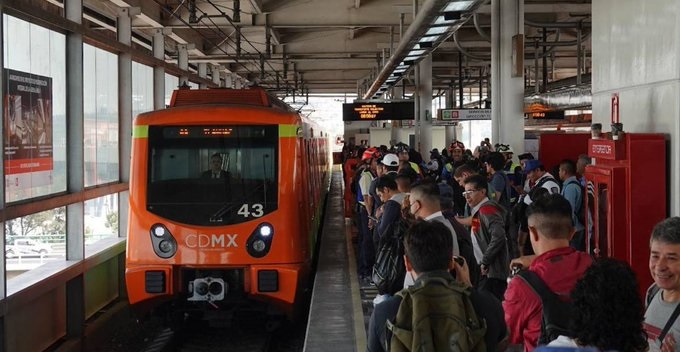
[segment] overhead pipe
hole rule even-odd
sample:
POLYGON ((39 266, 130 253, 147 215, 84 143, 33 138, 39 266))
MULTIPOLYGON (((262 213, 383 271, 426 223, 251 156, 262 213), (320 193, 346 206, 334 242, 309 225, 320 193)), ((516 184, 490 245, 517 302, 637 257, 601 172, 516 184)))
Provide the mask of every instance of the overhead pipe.
POLYGON ((453 40, 454 44, 460 53, 472 59, 485 61, 486 60, 490 60, 490 55, 489 57, 479 56, 471 53, 461 45, 458 39, 458 32, 456 31, 453 35, 453 40))
POLYGON ((584 22, 582 20, 575 22, 536 22, 529 20, 528 21, 525 17, 524 24, 531 27, 538 27, 545 28, 543 27, 552 28, 577 28, 579 25, 579 23, 583 23, 584 25, 591 26, 591 22, 584 22))
MULTIPOLYGON (((370 99, 378 90, 397 66, 401 63, 408 53, 418 41, 431 26, 436 17, 440 15, 445 6, 451 1, 449 0, 426 0, 418 10, 418 13, 402 37, 397 48, 386 64, 382 69, 371 86, 363 96, 363 99, 370 99)), ((469 7, 469 11, 474 13, 485 0, 477 0, 469 7)), ((470 18, 461 20, 451 26, 456 28, 452 30, 456 30, 470 18)), ((449 28, 449 35, 453 31, 449 28)), ((434 46, 430 51, 436 50, 434 46)), ((440 43, 446 39, 445 37, 440 43)), ((441 35, 446 36, 446 33, 441 35)))
POLYGON ((552 91, 525 97, 524 100, 525 111, 534 109, 543 111, 554 110, 563 110, 581 108, 587 108, 592 106, 592 99, 591 84, 586 84, 575 87, 568 88, 557 91, 552 91))
MULTIPOLYGON (((572 46, 576 44, 572 41, 566 42, 559 42, 560 38, 560 31, 557 29, 556 34, 554 41, 548 42, 539 42, 539 45, 550 46, 544 53, 540 53, 536 52, 532 53, 525 53, 525 59, 533 59, 537 54, 539 59, 550 54, 554 51, 556 46, 572 46)), ((460 53, 468 57, 475 60, 489 61, 490 57, 481 56, 474 54, 470 53, 466 48, 464 48, 458 39, 458 32, 454 32, 453 37, 454 44, 460 53)), ((584 37, 583 40, 587 39, 587 37, 584 37)))

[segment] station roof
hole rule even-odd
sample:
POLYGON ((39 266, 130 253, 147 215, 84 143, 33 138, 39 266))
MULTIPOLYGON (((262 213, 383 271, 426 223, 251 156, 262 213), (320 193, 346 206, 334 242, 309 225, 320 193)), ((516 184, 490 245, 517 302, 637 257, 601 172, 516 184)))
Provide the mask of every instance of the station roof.
MULTIPOLYGON (((433 65, 433 88, 435 92, 457 85, 459 76, 459 55, 462 55, 463 79, 473 89, 477 89, 479 78, 488 75, 490 64, 491 1, 479 0, 467 1, 417 0, 420 12, 414 17, 414 0, 84 0, 92 27, 112 28, 119 7, 140 7, 141 13, 132 20, 135 43, 150 49, 152 34, 160 28, 166 28, 165 46, 167 62, 177 61, 177 44, 189 44, 189 62, 192 66, 202 62, 219 65, 222 72, 235 74, 249 82, 255 82, 271 90, 296 89, 300 92, 350 94, 367 91, 372 85, 376 91, 401 63, 410 63, 405 58, 394 64, 383 76, 383 81, 374 86, 385 61, 388 65, 391 49, 397 54, 400 44, 408 48, 401 54, 408 55, 408 50, 416 50, 428 33, 437 33, 436 18, 446 16, 446 31, 436 38, 434 48, 424 48, 427 52, 432 51, 433 65), (417 18, 428 8, 435 10, 426 20, 417 18), (406 37, 414 23, 419 29, 415 37, 406 37), (400 31, 404 36, 408 43, 400 43, 400 31)), ((534 51, 543 56, 544 44, 548 44, 547 62, 551 81, 576 76, 578 23, 582 22, 582 43, 586 51, 585 67, 589 66, 591 0, 524 0, 525 68, 533 73, 535 66, 534 51)), ((410 67, 391 84, 406 82, 408 91, 415 80, 410 67)), ((47 0, 52 3, 60 3, 56 0, 47 0)))

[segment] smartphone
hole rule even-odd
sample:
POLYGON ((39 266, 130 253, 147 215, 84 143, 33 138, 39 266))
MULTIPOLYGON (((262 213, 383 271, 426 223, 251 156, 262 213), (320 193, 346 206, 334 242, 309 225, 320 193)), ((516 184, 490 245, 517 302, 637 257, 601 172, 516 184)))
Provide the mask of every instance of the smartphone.
POLYGON ((459 264, 461 266, 463 266, 465 263, 465 261, 463 257, 458 256, 454 256, 454 258, 453 258, 455 262, 459 264))

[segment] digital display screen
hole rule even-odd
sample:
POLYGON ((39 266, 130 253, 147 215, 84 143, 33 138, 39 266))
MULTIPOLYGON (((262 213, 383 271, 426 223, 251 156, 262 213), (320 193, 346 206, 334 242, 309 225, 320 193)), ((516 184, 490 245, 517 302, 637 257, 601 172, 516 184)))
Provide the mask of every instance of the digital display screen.
POLYGON ((382 102, 360 103, 351 103, 343 104, 343 121, 363 121, 386 120, 412 120, 415 118, 414 105, 414 101, 408 101, 404 102, 382 102))
POLYGON ((527 113, 526 116, 535 119, 564 119, 565 117, 565 111, 547 111, 545 112, 537 112, 527 113))
POLYGON ((204 138, 254 138, 252 137, 259 138, 268 136, 266 126, 258 127, 260 126, 168 126, 163 128, 163 138, 168 139, 181 139, 204 138))

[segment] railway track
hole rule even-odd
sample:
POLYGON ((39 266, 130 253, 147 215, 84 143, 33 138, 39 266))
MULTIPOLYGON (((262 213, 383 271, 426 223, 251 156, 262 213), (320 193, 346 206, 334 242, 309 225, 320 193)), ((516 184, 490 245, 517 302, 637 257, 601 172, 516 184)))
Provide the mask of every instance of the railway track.
POLYGON ((169 328, 164 329, 157 334, 145 348, 142 352, 246 352, 301 352, 304 344, 304 338, 305 324, 300 323, 294 324, 286 322, 278 329, 274 331, 268 331, 268 322, 251 317, 237 321, 229 326, 210 326, 204 321, 197 321, 187 320, 182 327, 174 331, 169 328))

